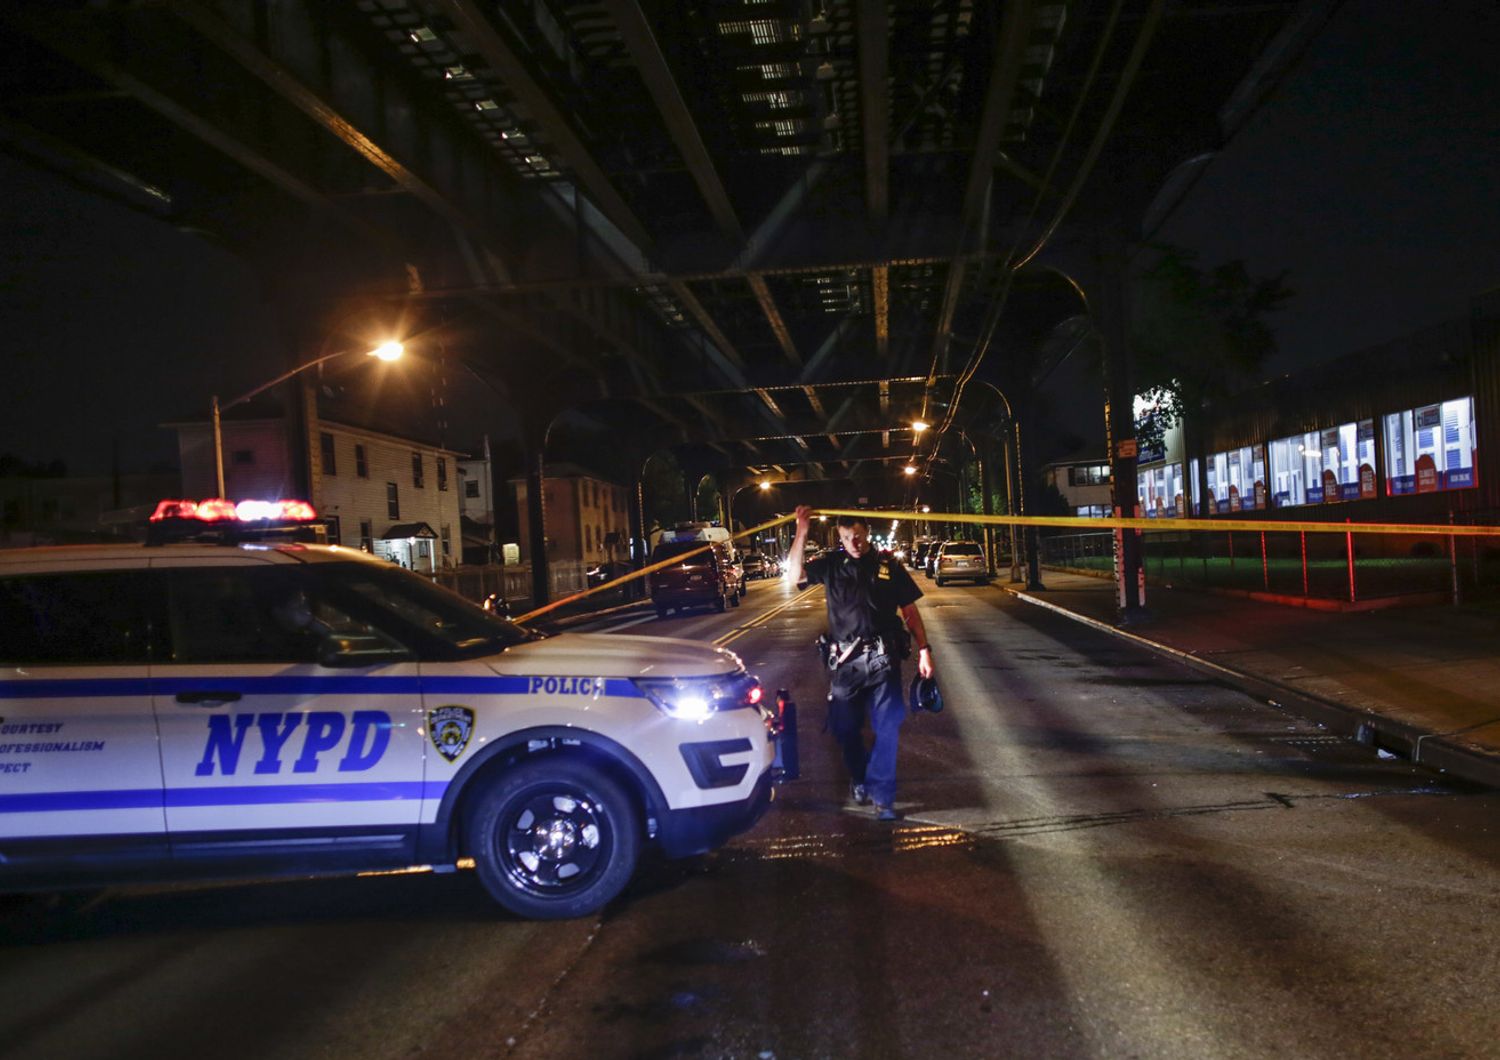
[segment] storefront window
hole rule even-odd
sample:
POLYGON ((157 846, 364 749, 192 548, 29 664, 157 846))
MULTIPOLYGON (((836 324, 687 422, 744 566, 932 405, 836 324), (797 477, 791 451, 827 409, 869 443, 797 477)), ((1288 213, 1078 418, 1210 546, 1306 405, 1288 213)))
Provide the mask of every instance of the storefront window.
POLYGON ((1472 397, 1465 397, 1384 416, 1387 490, 1391 496, 1475 487, 1477 483, 1475 472, 1477 448, 1472 397))
MULTIPOLYGON (((1266 464, 1265 447, 1256 445, 1214 454, 1209 459, 1207 478, 1208 490, 1214 501, 1214 511, 1221 514, 1266 508, 1267 502, 1266 464)), ((1192 482, 1196 485, 1196 460, 1193 464, 1194 477, 1192 482)))
POLYGON ((1280 507, 1370 498, 1375 496, 1374 420, 1363 420, 1270 442, 1269 451, 1273 505, 1280 507))
POLYGON ((1138 470, 1138 499, 1145 517, 1175 517, 1188 514, 1184 505, 1183 495, 1184 483, 1181 462, 1138 470))

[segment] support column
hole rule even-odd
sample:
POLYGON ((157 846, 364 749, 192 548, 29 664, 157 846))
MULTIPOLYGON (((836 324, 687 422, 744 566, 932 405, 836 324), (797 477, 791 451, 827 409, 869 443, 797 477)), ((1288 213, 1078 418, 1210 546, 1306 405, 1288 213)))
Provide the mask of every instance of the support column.
MULTIPOLYGON (((1005 433, 1001 440, 1001 448, 1005 471, 1007 510, 1010 515, 1020 515, 1015 489, 1015 457, 1013 437, 1015 433, 1015 425, 1008 419, 1005 424, 1005 433)), ((1010 581, 1013 583, 1022 581, 1020 570, 1021 558, 1021 542, 1019 530, 1016 524, 1010 523, 1008 529, 1011 556, 1010 573, 1010 581)))
POLYGON ((547 550, 547 529, 545 503, 545 475, 544 430, 528 438, 526 467, 528 528, 531 556, 532 608, 543 606, 550 601, 550 586, 547 550))
MULTIPOLYGON (((983 451, 988 439, 981 435, 975 448, 981 494, 981 511, 986 516, 994 515, 991 484, 991 461, 986 460, 983 451)), ((987 575, 992 576, 996 573, 994 559, 994 537, 992 524, 986 523, 983 528, 983 546, 985 554, 986 570, 987 575)))
MULTIPOLYGON (((1137 512, 1137 448, 1129 336, 1126 259, 1123 235, 1115 228, 1099 231, 1096 291, 1092 303, 1097 313, 1096 323, 1103 340, 1106 374, 1105 410, 1107 447, 1111 465, 1111 495, 1114 514, 1133 517, 1137 512)), ((1119 533, 1115 569, 1118 602, 1123 622, 1139 616, 1142 609, 1139 589, 1141 562, 1138 534, 1131 529, 1119 533)))
MULTIPOLYGON (((1027 435, 1031 433, 1032 419, 1029 409, 1032 404, 1025 395, 1021 395, 1021 407, 1014 430, 1017 477, 1017 497, 1021 515, 1031 515, 1029 488, 1031 467, 1026 455, 1027 450, 1021 445, 1022 425, 1024 420, 1027 435)), ((1045 590, 1041 575, 1038 528, 1029 524, 1024 530, 1026 561, 1026 589, 1033 591, 1045 590)))
POLYGON ((701 477, 692 471, 684 469, 682 473, 684 493, 687 503, 690 521, 699 522, 698 503, 698 481, 701 477))

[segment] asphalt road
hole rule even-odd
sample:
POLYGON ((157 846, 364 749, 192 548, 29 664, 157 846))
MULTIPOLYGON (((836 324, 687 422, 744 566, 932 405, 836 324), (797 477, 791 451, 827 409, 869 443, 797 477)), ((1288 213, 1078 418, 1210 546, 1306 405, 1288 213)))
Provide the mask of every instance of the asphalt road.
POLYGON ((721 614, 615 619, 613 628, 727 643, 772 688, 791 688, 801 705, 803 778, 782 788, 769 816, 722 851, 682 863, 649 862, 625 896, 598 919, 542 925, 515 922, 489 905, 469 874, 141 889, 0 901, 0 1057, 399 1057, 429 1055, 568 1057, 1054 1056, 1059 1057, 1475 1057, 1500 1055, 1500 994, 1497 793, 1459 788, 1323 732, 1229 687, 989 588, 937 588, 918 578, 948 711, 909 719, 903 734, 899 825, 883 825, 849 803, 833 745, 819 732, 823 687, 811 643, 823 626, 821 590, 800 596, 782 582, 755 583, 744 607, 721 614))

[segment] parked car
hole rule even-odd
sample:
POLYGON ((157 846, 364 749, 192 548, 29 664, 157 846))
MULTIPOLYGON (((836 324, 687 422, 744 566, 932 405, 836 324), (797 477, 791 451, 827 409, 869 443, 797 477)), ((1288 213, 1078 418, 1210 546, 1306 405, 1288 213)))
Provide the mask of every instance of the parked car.
POLYGON ((908 565, 915 570, 925 568, 925 561, 933 545, 932 541, 919 541, 908 551, 908 565))
POLYGON ((982 548, 978 543, 965 541, 946 542, 940 551, 935 568, 935 580, 938 587, 955 580, 972 580, 981 584, 988 583, 989 577, 982 548))
POLYGON ((673 609, 708 606, 722 613, 727 606, 738 606, 744 591, 739 569, 726 545, 701 541, 669 541, 659 544, 651 557, 652 564, 676 556, 684 556, 684 560, 651 574, 651 596, 658 616, 663 618, 673 609))
POLYGON ((771 560, 763 554, 755 552, 747 552, 742 555, 742 567, 744 579, 748 581, 753 578, 765 579, 771 576, 771 560))
POLYGON ((923 572, 930 579, 935 577, 937 563, 943 547, 947 542, 934 542, 928 552, 924 560, 923 572))

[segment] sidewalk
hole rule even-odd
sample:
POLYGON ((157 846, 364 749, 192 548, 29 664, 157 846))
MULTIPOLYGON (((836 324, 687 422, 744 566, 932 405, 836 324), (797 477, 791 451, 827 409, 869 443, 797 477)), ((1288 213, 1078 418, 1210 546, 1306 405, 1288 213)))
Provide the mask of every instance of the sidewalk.
POLYGON ((1000 585, 1021 600, 1058 610, 1233 681, 1237 685, 1344 734, 1439 770, 1488 786, 1500 786, 1500 612, 1491 605, 1460 606, 1438 605, 1347 613, 1317 611, 1198 591, 1148 587, 1145 616, 1123 628, 1118 625, 1112 580, 1049 570, 1043 573, 1044 591, 1027 592, 1019 585, 1000 585))

